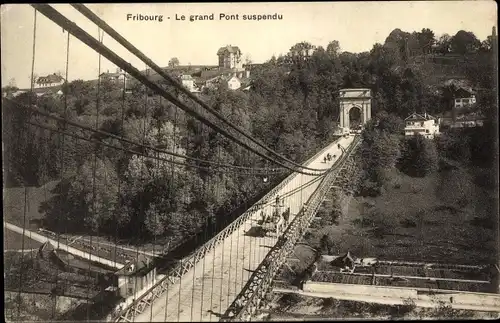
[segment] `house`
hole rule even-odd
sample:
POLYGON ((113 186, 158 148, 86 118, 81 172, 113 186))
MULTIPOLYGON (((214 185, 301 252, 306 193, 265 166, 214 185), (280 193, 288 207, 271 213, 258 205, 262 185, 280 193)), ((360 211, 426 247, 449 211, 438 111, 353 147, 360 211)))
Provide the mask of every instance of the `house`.
POLYGON ((49 87, 62 85, 65 81, 63 77, 55 73, 52 74, 47 76, 41 77, 38 78, 35 84, 35 87, 49 87))
POLYGON ((453 99, 454 97, 453 107, 455 110, 463 108, 472 105, 476 103, 475 91, 471 87, 470 83, 465 80, 457 79, 451 79, 444 82, 444 86, 452 89, 453 99))
POLYGON ((482 127, 484 124, 484 117, 481 116, 474 113, 470 113, 472 114, 457 116, 450 126, 452 128, 461 128, 478 127, 482 127))
POLYGON ((184 74, 179 76, 180 81, 184 87, 185 87, 191 92, 198 92, 195 82, 192 76, 184 74))
POLYGON ((156 281, 156 268, 153 266, 150 258, 141 254, 133 261, 128 263, 121 269, 115 272, 115 276, 117 277, 118 291, 118 295, 126 299, 145 288, 153 285, 156 281))
POLYGON ((210 78, 203 82, 203 77, 199 78, 199 84, 204 83, 204 88, 208 88, 215 89, 219 85, 225 83, 229 89, 233 90, 237 90, 243 87, 246 88, 250 83, 250 71, 248 70, 239 71, 229 70, 224 70, 218 72, 215 77, 210 78))
POLYGON ((470 92, 466 91, 456 91, 459 92, 459 97, 455 97, 454 102, 454 108, 457 109, 463 108, 471 105, 476 103, 476 99, 475 95, 470 92))
POLYGON ((405 119, 405 136, 410 136, 414 135, 419 134, 429 139, 433 139, 437 135, 439 135, 439 126, 440 120, 426 113, 422 115, 414 113, 405 119))
POLYGON ((107 72, 103 73, 98 77, 103 80, 108 80, 114 82, 123 82, 125 78, 126 79, 127 79, 131 78, 123 71, 119 68, 114 73, 110 73, 109 70, 107 72))
POLYGON ((239 78, 235 76, 233 76, 225 82, 227 82, 227 84, 228 88, 232 90, 236 90, 240 88, 241 86, 241 82, 239 78))
POLYGON ((226 47, 222 47, 218 50, 217 54, 219 58, 219 65, 218 63, 219 68, 239 69, 243 69, 242 57, 241 59, 242 54, 240 49, 236 46, 227 45, 226 47))

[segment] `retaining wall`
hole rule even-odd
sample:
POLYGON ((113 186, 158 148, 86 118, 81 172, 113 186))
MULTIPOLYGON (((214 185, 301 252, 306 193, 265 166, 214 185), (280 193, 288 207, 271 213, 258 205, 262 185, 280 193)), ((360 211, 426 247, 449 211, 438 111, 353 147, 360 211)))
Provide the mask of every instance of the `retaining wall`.
POLYGON ((411 288, 397 287, 389 287, 365 285, 343 284, 316 282, 308 282, 304 284, 303 291, 311 293, 322 293, 326 294, 331 293, 331 297, 343 295, 359 296, 363 296, 379 298, 403 299, 411 299, 415 301, 419 301, 436 303, 441 301, 447 304, 452 304, 468 306, 489 307, 497 308, 500 312, 500 295, 496 294, 476 293, 462 293, 460 290, 455 293, 440 293, 436 290, 433 294, 423 293, 419 290, 411 288))
POLYGON ((338 284, 318 282, 308 282, 304 284, 303 290, 306 292, 333 293, 338 294, 338 293, 345 294, 369 295, 375 297, 405 298, 417 298, 417 290, 407 289, 409 290, 392 288, 377 286, 363 285, 347 284, 338 284))

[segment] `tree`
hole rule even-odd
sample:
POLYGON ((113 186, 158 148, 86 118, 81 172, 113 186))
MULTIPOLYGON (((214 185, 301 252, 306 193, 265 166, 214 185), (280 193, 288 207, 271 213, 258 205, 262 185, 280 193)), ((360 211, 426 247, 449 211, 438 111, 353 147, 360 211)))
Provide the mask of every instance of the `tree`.
POLYGON ((246 54, 245 57, 245 64, 248 65, 252 64, 251 56, 248 54, 246 54))
POLYGON ((446 34, 441 35, 440 37, 437 41, 437 46, 436 51, 441 54, 444 55, 450 52, 451 48, 451 36, 445 33, 446 34))
POLYGON ((470 53, 476 52, 480 47, 481 43, 473 33, 462 30, 460 30, 456 35, 452 37, 450 42, 451 48, 454 53, 458 53, 464 55, 470 53))
POLYGON ((462 134, 450 133, 442 133, 436 140, 436 144, 439 149, 439 153, 444 157, 452 159, 457 161, 464 162, 465 164, 469 162, 471 156, 469 143, 470 139, 462 134))
POLYGON ((115 232, 108 227, 109 223, 113 223, 113 216, 118 205, 117 186, 118 178, 113 164, 105 158, 98 157, 95 164, 91 158, 84 161, 77 171, 63 179, 54 190, 55 196, 41 206, 41 210, 45 213, 45 217, 50 227, 57 232, 63 232, 66 230, 76 232, 81 232, 85 229, 95 232, 98 230, 102 232, 115 232))
POLYGON ((429 53, 432 47, 436 41, 435 36, 433 31, 427 28, 423 28, 417 35, 418 42, 421 49, 422 48, 424 52, 425 53, 429 53))
POLYGON ((491 52, 493 48, 493 36, 489 35, 486 40, 484 40, 481 44, 480 50, 483 52, 491 52))
POLYGON ((176 57, 174 57, 169 60, 168 65, 170 67, 174 67, 179 66, 180 63, 178 58, 176 57))
POLYGON ((338 57, 338 56, 340 53, 340 45, 338 41, 336 40, 334 40, 330 42, 329 43, 327 46, 326 51, 331 57, 338 57))
POLYGON ((316 48, 311 43, 304 41, 294 45, 290 48, 289 53, 290 53, 292 58, 297 62, 311 56, 316 48))
POLYGON ((335 245, 334 241, 331 237, 330 235, 324 234, 320 240, 320 248, 321 252, 325 253, 328 255, 333 255, 335 252, 335 245))
POLYGON ((406 139, 403 146, 401 161, 401 169, 410 176, 424 177, 438 169, 438 153, 434 141, 427 139, 420 135, 416 135, 406 139))
POLYGON ((9 81, 8 86, 13 88, 17 88, 17 86, 15 78, 11 78, 9 81))
POLYGON ((6 95, 9 95, 18 90, 20 89, 17 87, 15 78, 11 78, 9 81, 8 85, 2 88, 2 93, 6 95))
POLYGON ((386 132, 375 129, 369 132, 367 130, 363 135, 363 143, 362 150, 363 162, 365 166, 364 169, 368 171, 379 169, 389 169, 393 168, 400 157, 400 150, 399 139, 397 135, 393 135, 386 132))
POLYGON ((400 118, 397 116, 393 114, 388 114, 387 112, 383 111, 376 116, 379 121, 377 128, 382 131, 387 131, 388 133, 395 134, 401 134, 404 128, 404 121, 400 118))

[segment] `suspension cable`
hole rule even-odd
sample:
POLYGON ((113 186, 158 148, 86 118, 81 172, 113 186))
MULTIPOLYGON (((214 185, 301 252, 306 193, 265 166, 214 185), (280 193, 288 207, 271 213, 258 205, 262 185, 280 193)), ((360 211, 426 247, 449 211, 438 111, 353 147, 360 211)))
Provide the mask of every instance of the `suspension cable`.
POLYGON ((315 169, 303 166, 281 155, 265 145, 226 119, 219 113, 193 94, 187 89, 165 72, 161 67, 156 64, 138 49, 134 46, 104 21, 95 14, 83 4, 72 4, 70 5, 109 34, 110 36, 149 66, 171 84, 195 102, 214 115, 220 120, 242 135, 268 152, 285 161, 297 167, 307 170, 317 171, 322 169, 315 169))
MULTIPOLYGON (((113 63, 124 70, 155 92, 179 107, 197 119, 213 128, 228 138, 243 146, 249 150, 263 158, 290 170, 295 172, 302 173, 297 167, 291 167, 266 155, 239 139, 235 137, 226 130, 217 125, 213 122, 207 119, 199 112, 194 110, 186 105, 159 86, 151 81, 138 70, 104 45, 99 43, 97 40, 49 5, 43 4, 30 4, 48 18, 58 25, 72 33, 74 36, 105 57, 113 63)), ((329 170, 319 169, 314 171, 325 173, 329 170)))
MULTIPOLYGON (((51 119, 62 122, 86 131, 107 136, 114 139, 143 148, 150 149, 156 152, 198 162, 215 165, 221 167, 231 168, 245 170, 258 170, 267 171, 270 173, 278 173, 286 170, 283 169, 275 168, 257 168, 226 164, 220 164, 216 162, 179 154, 148 145, 141 144, 129 139, 107 132, 101 130, 97 130, 92 128, 66 119, 59 116, 53 115, 47 112, 45 112, 34 106, 28 106, 17 102, 9 98, 2 98, 16 105, 30 110, 38 114, 51 119)), ((307 174, 313 176, 319 176, 319 174, 307 174)), ((189 164, 189 166, 198 167, 194 165, 189 164)), ((86 140, 84 137, 80 139, 86 140)), ((155 158, 151 156, 145 156, 148 157, 155 158)))
MULTIPOLYGON (((24 197, 23 220, 23 225, 22 240, 21 244, 22 248, 21 259, 21 263, 24 263, 24 259, 25 239, 26 235, 25 233, 27 213, 28 201, 27 184, 25 179, 24 183, 24 197)), ((36 42, 36 35, 37 17, 37 13, 35 9, 34 13, 33 28, 33 43, 32 50, 31 73, 30 82, 31 87, 31 91, 33 91, 34 83, 34 68, 35 64, 36 42)), ((18 298, 22 300, 21 295, 23 288, 23 270, 19 270, 19 287, 18 298)), ((18 317, 21 317, 21 303, 19 303, 17 311, 18 317)), ((28 99, 31 103, 31 94, 28 99)), ((27 134, 27 126, 25 130, 27 134)))
MULTIPOLYGON (((241 172, 234 171, 230 169, 214 169, 206 167, 179 162, 174 160, 161 157, 154 156, 150 156, 143 153, 131 150, 126 148, 114 146, 110 144, 105 143, 96 141, 77 135, 77 134, 65 132, 64 134, 71 137, 88 142, 97 144, 105 146, 110 148, 120 150, 132 154, 148 158, 155 160, 159 160, 167 163, 186 167, 190 167, 207 171, 214 171, 230 173, 241 174, 243 173, 241 172)), ((30 122, 26 122, 26 123, 40 128, 59 133, 63 133, 61 130, 53 128, 36 123, 30 122)), ((250 172, 248 173, 244 173, 242 174, 257 175, 275 174, 275 172, 270 173, 266 172, 250 172)), ((219 165, 219 167, 223 167, 223 165, 219 165)))

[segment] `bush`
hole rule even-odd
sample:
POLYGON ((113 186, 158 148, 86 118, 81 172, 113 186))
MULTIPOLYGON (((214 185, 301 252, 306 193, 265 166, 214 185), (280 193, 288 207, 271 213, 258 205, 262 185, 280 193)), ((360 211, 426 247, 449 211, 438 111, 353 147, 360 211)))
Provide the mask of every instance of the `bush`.
POLYGON ((464 162, 468 162, 471 158, 469 142, 468 138, 459 134, 453 133, 445 133, 436 138, 435 142, 441 156, 447 158, 457 161, 464 162))
POLYGON ((290 294, 286 294, 281 297, 279 301, 280 308, 283 310, 286 310, 295 305, 299 303, 302 299, 299 295, 291 293, 290 294))
POLYGON ((359 195, 365 197, 375 197, 380 196, 382 192, 382 188, 380 184, 375 182, 368 179, 366 179, 362 181, 358 190, 359 190, 359 195))
POLYGON ((323 311, 330 310, 339 306, 340 302, 336 299, 332 298, 325 298, 323 299, 322 300, 322 309, 323 311))
POLYGON ((392 219, 384 215, 377 211, 374 211, 363 217, 361 221, 361 226, 365 228, 372 228, 372 232, 376 238, 381 238, 385 235, 393 233, 396 226, 392 219))

